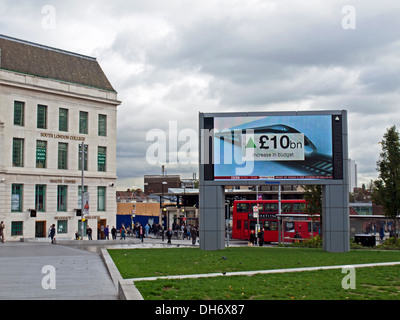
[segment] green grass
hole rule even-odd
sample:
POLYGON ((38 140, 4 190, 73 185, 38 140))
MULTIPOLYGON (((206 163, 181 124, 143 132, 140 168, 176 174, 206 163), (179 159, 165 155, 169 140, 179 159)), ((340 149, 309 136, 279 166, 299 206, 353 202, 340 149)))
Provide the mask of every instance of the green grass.
POLYGON ((140 281, 135 283, 145 300, 387 300, 400 299, 400 271, 399 267, 377 267, 356 269, 356 288, 344 290, 342 286, 342 281, 346 274, 342 274, 340 269, 290 273, 247 276, 238 276, 172 280, 140 281))
POLYGON ((344 253, 332 253, 326 252, 321 249, 292 248, 231 247, 221 251, 203 251, 197 248, 123 249, 108 250, 122 277, 126 279, 132 278, 207 273, 245 271, 317 266, 338 265, 346 265, 367 263, 400 261, 400 251, 384 251, 354 250, 344 253))
POLYGON ((245 271, 335 265, 350 265, 368 263, 400 261, 400 251, 354 250, 344 253, 332 253, 326 252, 321 249, 290 248, 231 247, 221 251, 203 251, 197 248, 139 249, 118 249, 108 250, 123 278, 127 279, 132 278, 221 272, 221 276, 206 278, 172 280, 136 281, 135 284, 145 299, 156 300, 162 299, 183 300, 242 300, 315 300, 400 299, 400 266, 362 268, 356 269, 356 289, 350 289, 346 290, 342 288, 342 281, 345 276, 341 269, 247 276, 222 276, 223 272, 245 271))

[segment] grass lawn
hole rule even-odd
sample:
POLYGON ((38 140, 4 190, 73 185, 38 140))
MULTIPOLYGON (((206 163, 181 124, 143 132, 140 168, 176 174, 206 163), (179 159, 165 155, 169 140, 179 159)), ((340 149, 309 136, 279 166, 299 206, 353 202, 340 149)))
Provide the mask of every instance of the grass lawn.
POLYGON ((263 270, 286 268, 339 265, 347 265, 367 263, 400 261, 400 251, 352 250, 345 253, 330 253, 320 249, 298 248, 239 247, 231 247, 220 251, 204 251, 197 248, 121 249, 114 249, 108 250, 121 275, 125 279, 133 278, 206 273, 263 270))
POLYGON ((119 249, 107 250, 124 278, 132 278, 221 272, 221 277, 191 279, 144 281, 134 283, 145 299, 200 300, 214 299, 221 300, 270 300, 283 300, 287 299, 318 300, 324 299, 335 300, 375 299, 400 299, 400 266, 364 268, 356 269, 356 289, 342 289, 342 281, 345 276, 340 269, 249 276, 222 276, 222 272, 226 272, 318 266, 335 265, 347 265, 367 263, 400 261, 400 251, 353 250, 345 253, 332 253, 326 252, 321 249, 291 248, 231 247, 221 251, 203 251, 197 248, 139 249, 119 249))
POLYGON ((139 281, 135 285, 145 300, 400 300, 400 267, 377 267, 356 269, 356 288, 344 290, 342 286, 342 281, 346 274, 342 274, 340 269, 290 273, 247 276, 237 276, 173 280, 139 281))

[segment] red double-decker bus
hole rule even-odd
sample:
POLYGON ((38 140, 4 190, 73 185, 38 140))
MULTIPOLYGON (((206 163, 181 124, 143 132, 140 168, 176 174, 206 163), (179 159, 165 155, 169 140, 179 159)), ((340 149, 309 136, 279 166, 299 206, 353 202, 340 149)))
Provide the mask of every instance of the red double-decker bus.
MULTIPOLYGON (((239 201, 234 201, 232 235, 232 239, 249 240, 250 236, 251 230, 255 231, 257 220, 253 213, 258 211, 260 228, 264 228, 264 242, 279 242, 278 223, 278 200, 241 200, 239 201)), ((282 242, 292 242, 297 240, 306 239, 318 235, 320 226, 319 223, 319 218, 313 219, 306 214, 307 202, 304 200, 281 200, 281 213, 282 217, 281 238, 282 242)))

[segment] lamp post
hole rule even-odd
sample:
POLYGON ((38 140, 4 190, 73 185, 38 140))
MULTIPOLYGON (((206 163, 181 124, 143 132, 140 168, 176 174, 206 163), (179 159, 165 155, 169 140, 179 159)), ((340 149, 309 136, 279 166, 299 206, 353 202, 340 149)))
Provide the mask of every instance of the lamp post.
MULTIPOLYGON (((168 182, 164 181, 162 183, 162 195, 160 201, 160 209, 164 209, 163 204, 164 194, 164 185, 168 184, 166 183, 168 182)), ((162 212, 163 225, 163 229, 164 229, 165 221, 164 210, 162 212)))

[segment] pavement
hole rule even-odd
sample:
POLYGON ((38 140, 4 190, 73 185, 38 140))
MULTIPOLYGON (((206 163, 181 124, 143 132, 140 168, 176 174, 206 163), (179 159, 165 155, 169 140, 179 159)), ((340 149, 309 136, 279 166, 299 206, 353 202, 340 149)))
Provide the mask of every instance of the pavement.
MULTIPOLYGON (((0 243, 0 300, 117 300, 121 298, 121 286, 127 284, 122 279, 110 260, 105 249, 114 248, 156 248, 193 246, 190 240, 181 240, 173 239, 171 244, 167 244, 167 239, 163 241, 159 238, 145 238, 143 243, 138 239, 129 237, 125 240, 105 240, 79 241, 71 240, 59 241, 56 245, 51 244, 49 239, 24 239, 24 242, 10 242, 0 243)), ((132 297, 141 298, 135 292, 135 288, 131 288, 133 293, 132 297)), ((235 245, 232 241, 230 245, 235 245)), ((236 245, 241 245, 240 241, 236 245)))
POLYGON ((109 275, 106 267, 99 254, 80 249, 47 243, 6 242, 0 245, 0 300, 118 300, 117 291, 109 275))

